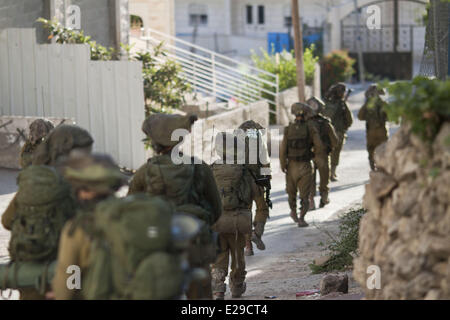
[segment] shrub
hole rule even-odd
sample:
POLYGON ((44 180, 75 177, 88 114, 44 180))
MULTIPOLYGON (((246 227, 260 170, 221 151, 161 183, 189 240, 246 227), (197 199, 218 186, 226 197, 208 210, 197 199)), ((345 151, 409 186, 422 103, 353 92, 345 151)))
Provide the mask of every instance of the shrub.
POLYGON ((337 237, 335 238, 328 233, 331 240, 328 245, 327 248, 330 254, 330 258, 323 266, 318 266, 314 264, 310 264, 309 266, 313 273, 318 273, 334 271, 341 271, 353 264, 353 256, 357 255, 358 245, 359 228, 360 220, 366 211, 363 209, 357 209, 355 210, 351 210, 347 212, 342 216, 337 237))
MULTIPOLYGON (((138 52, 135 56, 130 57, 131 46, 120 44, 127 56, 128 60, 138 61, 142 61, 143 67, 143 77, 146 115, 152 112, 170 112, 170 109, 179 109, 185 102, 184 97, 191 89, 187 82, 179 75, 180 71, 180 67, 173 61, 161 58, 166 57, 162 47, 162 43, 153 49, 153 53, 145 52, 138 52)), ((86 44, 90 46, 91 60, 100 60, 107 61, 121 58, 121 53, 112 48, 107 48, 91 40, 91 36, 86 36, 83 31, 78 31, 63 27, 58 21, 50 20, 39 18, 38 22, 42 23, 45 29, 49 31, 49 39, 55 38, 57 43, 71 43, 86 44)))
POLYGON ((443 123, 450 120, 450 80, 443 81, 436 79, 428 79, 419 75, 410 82, 398 82, 391 84, 387 82, 380 83, 379 86, 387 88, 390 96, 390 102, 385 106, 385 110, 390 121, 397 123, 404 121, 408 122, 411 126, 412 132, 419 136, 425 141, 432 141, 438 132, 443 123))
POLYGON ((347 51, 335 50, 337 51, 333 51, 324 57, 321 62, 321 85, 323 93, 332 85, 338 82, 342 82, 355 73, 353 66, 356 61, 349 56, 347 51))

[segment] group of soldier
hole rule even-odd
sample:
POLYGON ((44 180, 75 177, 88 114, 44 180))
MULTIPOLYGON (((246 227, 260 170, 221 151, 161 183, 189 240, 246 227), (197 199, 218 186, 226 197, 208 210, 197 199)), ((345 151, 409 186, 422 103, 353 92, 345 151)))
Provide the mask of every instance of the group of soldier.
MULTIPOLYGON (((130 180, 109 155, 92 153, 93 139, 87 131, 77 126, 63 124, 55 127, 48 121, 39 119, 31 124, 29 138, 21 151, 22 170, 18 177, 18 192, 2 216, 2 225, 12 233, 9 248, 11 262, 0 270, 5 279, 20 279, 8 288, 18 288, 22 299, 197 299, 224 299, 227 275, 232 298, 239 298, 246 290, 245 255, 254 255, 252 242, 261 250, 266 249, 262 237, 271 206, 269 195, 271 177, 262 171, 264 160, 250 165, 248 147, 252 138, 260 145, 262 126, 251 120, 245 122, 232 133, 221 132, 217 135, 215 148, 219 159, 210 165, 192 158, 175 165, 171 156, 178 141, 171 141, 172 132, 177 129, 189 129, 198 118, 194 115, 151 114, 143 123, 142 129, 148 138, 155 155, 139 168, 130 180), (81 271, 81 285, 68 286, 74 266, 81 271), (128 196, 118 197, 117 190, 128 184, 128 196), (25 281, 34 273, 41 281, 25 281), (256 202, 256 216, 252 218, 252 203, 256 202), (245 146, 245 152, 237 152, 238 146, 245 146)), ((337 180, 336 169, 348 129, 352 124, 352 117, 345 100, 346 85, 339 83, 330 88, 325 97, 326 103, 315 97, 304 103, 296 103, 291 107, 296 120, 286 127, 280 149, 281 170, 286 173, 286 188, 292 219, 301 227, 306 227, 305 214, 314 208, 315 170, 320 172, 320 208, 328 204, 329 180, 337 180), (300 195, 301 209, 297 216, 297 189, 300 195)), ((377 122, 386 121, 379 89, 370 87, 366 94, 366 102, 359 114, 359 118, 367 121, 369 159, 373 168, 373 147, 388 137, 377 122)))

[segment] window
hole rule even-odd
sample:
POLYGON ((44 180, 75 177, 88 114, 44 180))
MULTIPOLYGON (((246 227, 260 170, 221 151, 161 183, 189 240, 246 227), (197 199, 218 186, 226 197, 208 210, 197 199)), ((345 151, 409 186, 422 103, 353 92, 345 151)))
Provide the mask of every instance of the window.
POLYGON ((189 17, 189 25, 192 26, 204 26, 208 24, 208 16, 205 14, 190 14, 189 17))
POLYGON ((263 5, 259 5, 258 8, 258 24, 264 24, 265 22, 265 7, 263 5))
POLYGON ((284 26, 286 27, 290 27, 288 28, 292 27, 292 17, 290 16, 286 17, 284 17, 284 26))
POLYGON ((199 4, 190 4, 188 8, 189 20, 189 25, 192 26, 206 26, 208 23, 208 9, 207 5, 199 4))
POLYGON ((249 5, 247 5, 246 8, 246 20, 247 24, 253 24, 253 6, 249 5))

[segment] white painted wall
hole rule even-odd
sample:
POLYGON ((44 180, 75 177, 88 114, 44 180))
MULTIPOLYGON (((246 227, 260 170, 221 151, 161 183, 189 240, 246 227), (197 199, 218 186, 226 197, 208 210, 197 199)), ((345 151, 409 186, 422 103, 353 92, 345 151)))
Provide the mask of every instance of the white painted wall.
POLYGON ((85 45, 36 44, 35 29, 5 29, 0 31, 0 115, 51 117, 75 119, 76 123, 90 132, 95 140, 94 151, 110 154, 120 165, 136 169, 146 160, 144 147, 142 141, 143 135, 140 128, 145 117, 142 74, 142 63, 125 61, 91 61, 89 47, 85 45))

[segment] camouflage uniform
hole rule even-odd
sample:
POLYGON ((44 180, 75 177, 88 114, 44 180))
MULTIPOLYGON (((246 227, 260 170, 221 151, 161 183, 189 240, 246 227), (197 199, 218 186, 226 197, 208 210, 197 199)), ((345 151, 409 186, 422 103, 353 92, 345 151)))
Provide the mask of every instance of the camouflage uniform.
POLYGON ((330 119, 332 124, 334 127, 338 140, 337 146, 332 151, 330 156, 331 160, 331 181, 337 181, 336 169, 339 163, 340 153, 345 142, 347 131, 353 122, 353 117, 344 99, 344 95, 346 91, 346 87, 344 83, 339 83, 332 86, 328 91, 325 97, 326 101, 326 105, 321 112, 324 116, 330 119))
MULTIPOLYGON (((33 158, 32 165, 47 165, 57 167, 63 159, 69 155, 71 151, 78 150, 83 151, 90 151, 93 143, 93 140, 90 134, 85 130, 79 127, 71 125, 61 125, 54 129, 47 135, 46 139, 41 142, 33 152, 33 158)), ((17 201, 15 196, 9 204, 2 216, 2 224, 6 230, 10 230, 14 219, 16 215, 17 201)), ((21 300, 37 300, 46 299, 36 289, 19 289, 21 300)))
MULTIPOLYGON (((193 123, 197 118, 191 115, 185 116, 161 114, 155 114, 145 120, 142 128, 144 132, 150 140, 154 149, 159 155, 149 159, 147 163, 138 169, 133 178, 130 184, 129 195, 140 192, 144 192, 151 195, 165 195, 177 206, 192 204, 200 206, 210 213, 210 220, 207 221, 209 230, 212 225, 216 222, 221 212, 221 203, 220 198, 215 181, 210 168, 203 162, 200 164, 184 164, 176 165, 172 162, 171 155, 172 148, 178 144, 178 141, 171 141, 172 132, 177 129, 183 129, 190 130, 193 123), (159 164, 166 166, 184 166, 188 168, 193 167, 194 176, 193 180, 193 188, 188 192, 195 192, 196 196, 185 194, 172 193, 170 183, 165 186, 151 185, 149 181, 149 170, 152 170, 151 166, 159 167, 159 164)), ((189 262, 192 267, 203 269, 209 275, 209 279, 193 281, 187 291, 187 295, 188 299, 211 299, 212 297, 210 270, 209 264, 213 262, 216 256, 210 250, 215 245, 211 242, 193 245, 190 251, 189 258, 189 262)), ((188 184, 188 180, 183 183, 188 184)))
POLYGON ((29 132, 30 130, 29 136, 21 150, 20 155, 20 167, 25 168, 32 164, 32 161, 34 152, 38 146, 54 127, 52 123, 48 121, 41 119, 37 119, 31 123, 29 127, 29 132))
MULTIPOLYGON (((231 272, 229 275, 230 290, 233 298, 239 298, 246 290, 245 275, 246 277, 245 262, 245 255, 244 251, 246 236, 251 230, 251 211, 252 201, 256 196, 252 193, 255 191, 254 182, 249 169, 246 165, 240 164, 236 156, 233 164, 225 163, 226 153, 235 151, 231 149, 227 149, 225 153, 218 152, 222 161, 217 161, 211 165, 216 182, 219 187, 223 205, 222 215, 213 227, 219 234, 219 245, 220 251, 215 262, 212 266, 212 287, 214 298, 218 300, 223 300, 226 289, 225 280, 228 274, 229 261, 231 256, 231 272), (234 196, 235 201, 231 207, 228 201, 234 196)), ((232 134, 220 133, 216 139, 216 151, 218 150, 217 145, 222 142, 221 138, 226 139, 239 139, 239 137, 232 134)))
POLYGON ((315 209, 314 201, 314 197, 316 193, 316 171, 319 171, 320 180, 319 191, 321 196, 320 205, 321 208, 328 204, 329 200, 328 196, 329 190, 328 186, 330 178, 330 166, 329 155, 333 149, 337 146, 338 139, 333 126, 330 120, 319 113, 319 111, 324 105, 320 99, 313 97, 307 101, 307 104, 311 106, 312 112, 311 114, 307 116, 309 122, 311 122, 316 127, 320 134, 324 149, 315 149, 314 152, 315 156, 313 161, 314 165, 314 169, 312 189, 310 198, 311 210, 315 209))
POLYGON ((369 157, 370 169, 375 170, 376 168, 374 160, 374 155, 376 147, 388 140, 388 131, 386 126, 387 116, 383 109, 386 104, 380 97, 380 95, 385 95, 384 90, 378 89, 376 85, 371 85, 367 90, 365 94, 366 97, 366 101, 359 111, 358 115, 358 119, 366 122, 366 144, 369 157))
POLYGON ((312 111, 308 105, 301 103, 297 103, 292 106, 291 111, 296 117, 296 120, 284 129, 284 134, 282 142, 280 146, 280 167, 286 174, 286 188, 292 219, 297 222, 299 227, 305 227, 309 225, 303 220, 309 208, 309 198, 311 191, 312 179, 313 171, 311 161, 314 157, 313 149, 316 150, 324 149, 317 128, 305 120, 305 114, 312 111), (297 218, 297 188, 300 193, 301 205, 300 216, 297 218))
MULTIPOLYGON (((238 129, 242 130, 247 134, 246 141, 256 138, 255 146, 257 146, 256 150, 251 151, 257 153, 257 164, 250 164, 250 156, 245 157, 247 166, 252 172, 252 177, 254 177, 252 184, 254 199, 256 206, 255 216, 253 220, 253 224, 254 228, 251 234, 246 235, 246 240, 245 255, 250 256, 254 255, 252 241, 256 243, 258 250, 265 250, 265 245, 261 238, 264 232, 264 228, 268 218, 269 218, 269 207, 265 198, 265 188, 256 183, 255 178, 259 178, 263 176, 267 176, 270 169, 270 165, 267 152, 267 147, 263 144, 260 130, 264 130, 264 128, 258 123, 252 120, 249 120, 240 125, 238 129), (261 169, 265 169, 262 175, 261 169), (260 150, 261 146, 265 150, 260 150)), ((247 154, 249 152, 248 147, 246 147, 247 154)))

